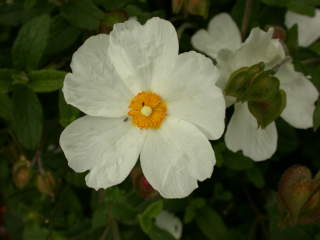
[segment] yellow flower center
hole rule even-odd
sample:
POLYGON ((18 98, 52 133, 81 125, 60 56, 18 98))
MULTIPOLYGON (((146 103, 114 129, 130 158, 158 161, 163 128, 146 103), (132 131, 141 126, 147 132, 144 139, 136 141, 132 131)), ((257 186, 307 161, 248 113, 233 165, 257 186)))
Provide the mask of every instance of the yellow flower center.
POLYGON ((167 108, 166 104, 160 96, 152 92, 145 91, 137 94, 132 100, 129 105, 129 109, 128 115, 132 117, 132 121, 137 127, 142 128, 151 128, 156 129, 160 127, 167 114, 167 108))

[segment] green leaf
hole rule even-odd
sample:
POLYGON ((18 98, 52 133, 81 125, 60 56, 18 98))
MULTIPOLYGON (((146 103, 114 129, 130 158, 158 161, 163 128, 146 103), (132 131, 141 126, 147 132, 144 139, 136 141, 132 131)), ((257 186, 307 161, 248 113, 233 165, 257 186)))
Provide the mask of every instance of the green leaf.
POLYGON ((209 207, 205 207, 201 209, 200 209, 198 214, 196 220, 197 225, 201 231, 208 239, 213 240, 221 240, 226 239, 228 232, 227 228, 223 220, 218 213, 211 208, 209 207))
POLYGON ((48 92, 55 91, 61 88, 62 88, 63 84, 64 78, 66 74, 65 72, 51 69, 46 69, 44 70, 32 71, 28 73, 29 81, 28 86, 36 92, 48 92))
POLYGON ((154 225, 153 224, 148 234, 148 236, 149 236, 151 240, 176 240, 170 233, 161 229, 154 225))
POLYGON ((0 117, 1 117, 7 121, 13 120, 12 119, 12 102, 10 98, 7 95, 3 94, 0 93, 0 117))
POLYGON ((39 64, 47 45, 47 40, 49 35, 50 21, 50 17, 47 15, 42 15, 32 19, 23 25, 19 32, 17 37, 13 45, 12 52, 12 60, 15 67, 19 69, 23 69, 28 71, 38 68, 39 64))
POLYGON ((62 93, 63 92, 59 92, 59 123, 64 127, 65 127, 78 118, 80 114, 80 111, 74 107, 66 103, 66 102, 62 93))
POLYGON ((302 0, 304 1, 298 0, 262 0, 262 2, 268 5, 272 6, 281 7, 285 7, 292 11, 294 11, 298 13, 307 15, 312 16, 314 15, 316 6, 320 4, 319 0, 302 0))
POLYGON ((80 35, 81 34, 80 30, 75 27, 71 25, 61 16, 56 16, 52 21, 50 28, 50 33, 48 41, 48 43, 45 54, 48 55, 55 55, 69 48, 73 45, 80 35))
POLYGON ((320 56, 320 42, 316 42, 312 44, 309 48, 311 50, 316 53, 316 54, 320 56))
POLYGON ((192 199, 186 209, 185 208, 184 223, 186 223, 187 224, 192 222, 195 218, 197 214, 198 209, 199 209, 203 208, 206 204, 206 203, 205 199, 201 198, 194 198, 196 199, 192 199))
POLYGON ((224 160, 224 166, 225 166, 230 169, 239 171, 251 168, 254 166, 253 162, 250 158, 243 156, 241 152, 234 153, 230 151, 226 151, 223 156, 224 160))
POLYGON ((47 229, 42 228, 38 225, 34 224, 30 225, 26 225, 26 226, 24 229, 23 236, 23 240, 43 240, 47 239, 49 232, 47 229))
POLYGON ((13 80, 12 75, 16 73, 17 71, 13 69, 0 69, 0 93, 6 93, 10 91, 12 86, 12 82, 13 80))
POLYGON ((261 171, 258 167, 255 167, 248 169, 246 172, 247 177, 251 183, 252 183, 258 188, 263 188, 265 186, 265 182, 264 177, 261 171))
POLYGON ((286 44, 292 56, 295 52, 298 47, 298 25, 296 24, 290 28, 287 33, 287 39, 286 44))
POLYGON ((314 112, 313 119, 314 131, 317 131, 319 129, 320 125, 320 103, 318 103, 314 112))
POLYGON ((143 213, 138 216, 141 228, 145 233, 149 233, 151 231, 153 224, 153 219, 162 211, 163 207, 163 201, 161 200, 158 201, 153 203, 148 206, 143 213))
POLYGON ((103 16, 103 12, 96 7, 91 0, 72 0, 64 4, 61 10, 61 13, 63 17, 73 25, 81 29, 90 30, 97 30, 99 26, 99 22, 100 20, 103 16))
POLYGON ((38 146, 41 139, 42 134, 43 122, 42 107, 36 94, 29 88, 25 86, 21 85, 17 85, 13 91, 13 117, 12 126, 19 142, 26 148, 32 150, 38 146))

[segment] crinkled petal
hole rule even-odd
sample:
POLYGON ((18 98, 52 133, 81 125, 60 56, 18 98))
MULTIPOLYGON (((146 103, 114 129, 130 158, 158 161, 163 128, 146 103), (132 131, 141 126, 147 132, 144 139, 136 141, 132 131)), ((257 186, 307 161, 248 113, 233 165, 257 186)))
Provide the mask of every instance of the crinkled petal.
POLYGON ((320 9, 316 9, 316 11, 315 16, 312 17, 304 15, 289 11, 286 14, 285 19, 285 23, 288 28, 290 28, 297 23, 298 27, 298 41, 300 46, 305 47, 309 46, 311 44, 315 41, 320 37, 320 9))
POLYGON ((237 51, 233 52, 226 50, 220 52, 217 59, 218 67, 221 72, 221 76, 218 82, 218 86, 223 88, 228 80, 231 74, 242 67, 251 66, 260 62, 264 62, 266 64, 266 68, 271 68, 280 63, 285 59, 285 53, 280 41, 276 39, 272 39, 273 29, 271 29, 267 32, 263 31, 258 28, 254 28, 247 39, 243 44, 237 51))
POLYGON ((66 102, 78 108, 87 114, 93 116, 116 117, 124 116, 128 110, 128 105, 130 100, 133 96, 115 71, 108 57, 107 50, 109 43, 109 36, 104 34, 100 34, 89 38, 74 54, 71 63, 72 72, 66 75, 64 83, 63 91, 66 102))
POLYGON ((225 141, 226 145, 230 150, 235 152, 242 151, 245 156, 249 157, 255 161, 260 161, 268 159, 275 153, 277 145, 277 132, 276 127, 274 121, 264 129, 259 128, 256 120, 252 114, 250 113, 246 102, 243 104, 239 103, 235 105, 235 109, 231 119, 228 125, 225 137, 225 141))
POLYGON ((156 81, 161 81, 171 70, 178 54, 178 39, 175 29, 172 24, 168 21, 156 17, 147 21, 145 25, 140 25, 137 21, 132 19, 124 23, 115 24, 113 30, 110 34, 110 38, 109 55, 117 71, 132 91, 134 93, 149 89, 151 82, 156 81))
POLYGON ((202 181, 211 176, 215 162, 215 156, 212 148, 207 138, 193 125, 185 121, 168 117, 158 131, 149 131, 144 144, 142 152, 140 156, 142 169, 144 174, 149 182, 163 197, 170 198, 182 198, 188 196, 197 186, 197 180, 202 181))
POLYGON ((208 27, 208 31, 202 29, 195 33, 192 37, 191 42, 194 47, 199 50, 205 53, 214 58, 215 58, 220 50, 224 49, 235 50, 239 48, 241 44, 241 36, 238 27, 229 14, 222 13, 215 16, 210 22, 208 27))
POLYGON ((86 177, 87 186, 97 189, 110 187, 121 182, 126 178, 136 162, 141 151, 144 140, 144 131, 132 126, 131 122, 126 122, 119 118, 101 118, 86 116, 71 123, 62 133, 60 139, 60 145, 68 161, 69 166, 79 173, 90 169, 90 173, 86 177))
POLYGON ((188 121, 196 125, 211 139, 218 139, 223 133, 224 129, 225 107, 225 103, 222 91, 214 85, 219 75, 218 71, 210 59, 198 53, 192 51, 186 53, 180 54, 175 65, 175 68, 168 79, 165 79, 151 88, 162 96, 167 103, 168 107, 168 114, 171 116, 188 121))
POLYGON ((295 71, 292 63, 287 63, 280 68, 276 75, 280 81, 280 85, 281 89, 285 90, 287 98, 287 104, 284 110, 281 115, 286 121, 296 128, 309 128, 313 126, 313 115, 315 108, 315 103, 319 96, 319 94, 315 86, 301 73, 295 71))

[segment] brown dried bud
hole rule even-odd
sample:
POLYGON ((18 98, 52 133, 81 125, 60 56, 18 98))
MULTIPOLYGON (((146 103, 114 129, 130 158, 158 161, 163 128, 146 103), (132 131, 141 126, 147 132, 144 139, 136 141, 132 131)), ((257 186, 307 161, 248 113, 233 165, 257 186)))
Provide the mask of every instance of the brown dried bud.
POLYGON ((29 183, 31 176, 31 163, 27 160, 26 160, 25 156, 21 155, 20 158, 20 160, 15 163, 13 167, 12 176, 13 174, 13 180, 16 186, 21 189, 29 183))
POLYGON ((51 172, 47 171, 45 173, 38 175, 36 181, 36 185, 39 191, 52 197, 54 197, 55 193, 56 186, 56 182, 54 177, 51 172))

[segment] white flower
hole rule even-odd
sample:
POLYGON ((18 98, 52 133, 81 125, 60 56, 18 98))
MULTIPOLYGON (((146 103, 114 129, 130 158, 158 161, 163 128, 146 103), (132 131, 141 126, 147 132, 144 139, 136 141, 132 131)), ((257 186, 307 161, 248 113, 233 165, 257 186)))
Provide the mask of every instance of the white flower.
POLYGON ((157 18, 151 18, 144 26, 133 19, 124 23, 116 24, 110 35, 101 34, 90 38, 74 53, 71 64, 72 72, 66 75, 63 90, 66 101, 81 110, 87 115, 71 123, 61 134, 60 143, 71 168, 78 172, 90 170, 86 178, 87 185, 95 189, 107 188, 120 183, 127 177, 140 155, 140 161, 143 172, 150 184, 163 196, 169 198, 180 198, 189 195, 197 186, 197 181, 202 181, 211 176, 215 163, 215 156, 208 139, 218 139, 224 131, 225 104, 222 92, 215 84, 219 74, 209 59, 195 52, 189 52, 178 55, 178 41, 176 31, 170 22, 157 18))
POLYGON ((285 25, 289 28, 296 24, 298 25, 298 40, 299 46, 306 47, 307 47, 318 39, 320 38, 320 10, 316 8, 315 15, 316 16, 311 17, 303 15, 293 12, 289 11, 286 13, 285 20, 285 25))
MULTIPOLYGON (((231 17, 229 15, 222 13, 212 19, 209 25, 209 33, 204 34, 202 29, 192 37, 192 43, 195 48, 205 52, 212 57, 216 58, 218 67, 221 72, 221 76, 217 84, 223 90, 232 72, 242 67, 256 64, 260 62, 264 62, 268 69, 272 68, 283 62, 286 56, 280 41, 276 39, 272 39, 273 30, 271 28, 267 33, 258 28, 254 28, 244 43, 241 43, 239 31, 231 17), (221 39, 233 39, 229 41, 221 41, 221 39), (214 49, 211 51, 206 51, 209 49, 214 49)), ((264 129, 259 128, 256 120, 253 115, 249 112, 247 103, 236 103, 234 113, 228 125, 225 137, 226 146, 231 150, 235 152, 241 150, 245 156, 249 157, 256 161, 261 161, 270 158, 276 150, 277 146, 277 132, 275 122, 273 122, 264 129)), ((275 76, 279 79, 281 89, 285 90, 287 97, 287 103, 286 107, 280 116, 293 126, 297 128, 307 128, 312 127, 312 118, 315 106, 314 104, 319 95, 318 92, 308 78, 301 73, 295 71, 292 63, 289 62, 282 65, 275 76)), ((228 105, 235 104, 235 98, 228 97, 226 98, 228 105)))
POLYGON ((175 239, 180 239, 182 235, 183 227, 181 220, 172 214, 166 211, 161 211, 159 215, 156 217, 155 222, 156 226, 157 226, 161 229, 166 231, 173 235, 175 239))

